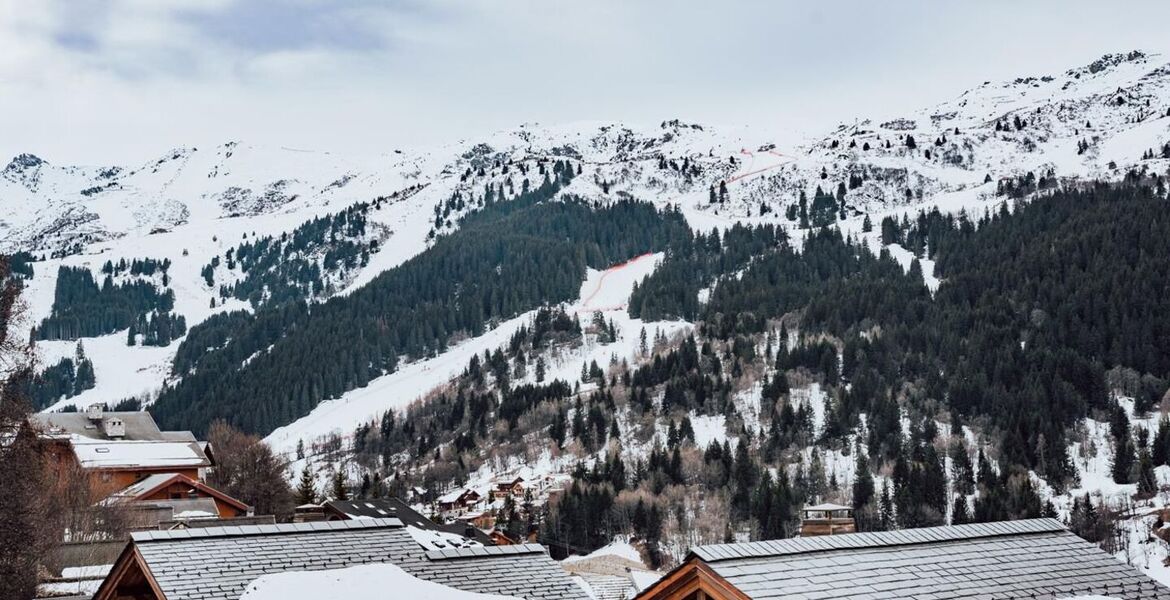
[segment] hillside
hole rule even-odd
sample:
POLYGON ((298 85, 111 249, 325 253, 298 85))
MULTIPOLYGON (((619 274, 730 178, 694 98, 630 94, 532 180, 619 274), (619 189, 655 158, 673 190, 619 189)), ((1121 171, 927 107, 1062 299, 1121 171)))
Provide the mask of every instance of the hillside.
MULTIPOLYGON (((126 401, 148 407, 163 426, 203 432, 217 418, 263 436, 291 460, 290 471, 345 472, 350 480, 424 487, 426 500, 506 474, 572 479, 558 507, 508 508, 509 527, 538 526, 545 540, 586 550, 632 534, 655 562, 676 559, 693 543, 791 535, 796 507, 819 498, 854 504, 870 529, 1058 513, 1078 520, 1086 492, 1109 518, 1133 518, 1132 496, 1158 507, 1170 482, 1170 426, 1157 422, 1169 374, 1165 179, 1170 169, 1170 63, 1135 51, 1061 73, 979 85, 949 102, 878 122, 863 119, 810 139, 783 139, 673 120, 642 128, 618 124, 528 125, 477 140, 361 158, 232 142, 213 148, 180 148, 137 166, 62 166, 32 155, 16 156, 0 174, 0 251, 24 253, 45 410, 126 401)), ((1167 554, 1133 526, 1133 550, 1150 562, 1167 554)))

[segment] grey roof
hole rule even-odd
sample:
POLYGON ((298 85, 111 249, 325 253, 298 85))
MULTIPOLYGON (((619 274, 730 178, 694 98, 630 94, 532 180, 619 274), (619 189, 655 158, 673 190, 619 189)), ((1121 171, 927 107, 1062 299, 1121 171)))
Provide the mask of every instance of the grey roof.
POLYGON ((530 543, 511 545, 479 547, 481 546, 447 548, 426 551, 427 558, 434 561, 450 559, 471 558, 485 556, 494 556, 528 554, 545 554, 545 548, 539 544, 530 543))
POLYGON ((864 598, 868 600, 903 598, 1057 598, 1091 592, 1117 598, 1170 599, 1170 590, 1066 530, 1058 521, 1047 519, 1028 520, 871 533, 851 534, 698 547, 691 551, 727 581, 752 598, 820 599, 827 598, 864 598))
POLYGON ((561 600, 586 598, 582 590, 543 552, 525 547, 522 551, 496 552, 486 548, 478 548, 481 552, 466 556, 429 557, 396 518, 267 525, 213 527, 198 529, 138 532, 132 535, 133 541, 168 600, 237 600, 249 583, 264 574, 294 571, 333 569, 372 563, 393 563, 414 576, 466 591, 511 595, 525 598, 561 600))
POLYGON ((343 501, 334 500, 325 503, 326 507, 336 513, 345 515, 349 518, 383 518, 388 516, 398 518, 406 525, 421 529, 455 534, 477 541, 484 545, 494 545, 495 543, 490 536, 472 525, 464 523, 438 524, 414 510, 405 502, 397 498, 371 499, 343 501))
MULTIPOLYGON (((119 411, 121 412, 104 412, 101 418, 120 418, 125 426, 125 440, 146 441, 193 441, 193 436, 188 432, 161 432, 151 414, 146 412, 119 411), (168 436, 173 436, 180 439, 168 439, 168 436)), ((52 430, 61 430, 68 433, 90 438, 104 440, 108 439, 99 423, 89 419, 86 413, 84 411, 67 413, 36 413, 30 416, 32 421, 48 433, 52 430)))

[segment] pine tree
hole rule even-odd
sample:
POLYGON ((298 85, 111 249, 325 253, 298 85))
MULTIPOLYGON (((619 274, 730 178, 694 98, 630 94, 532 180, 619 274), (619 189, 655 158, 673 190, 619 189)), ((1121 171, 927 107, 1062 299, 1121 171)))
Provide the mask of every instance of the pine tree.
POLYGON ((1151 497, 1157 492, 1158 484, 1153 462, 1149 448, 1147 443, 1148 433, 1146 429, 1140 429, 1138 433, 1138 448, 1137 469, 1138 473, 1137 488, 1139 495, 1146 497, 1151 497))
POLYGON ((852 489, 853 508, 859 512, 863 510, 873 501, 875 493, 875 485, 873 477, 870 471, 868 458, 865 453, 858 449, 856 459, 856 473, 852 489))
POLYGON ((952 511, 951 525, 957 525, 966 524, 972 522, 968 503, 966 497, 960 494, 955 496, 952 511))
POLYGON ((1170 465, 1170 418, 1163 416, 1160 420, 1152 445, 1151 458, 1156 466, 1165 465, 1170 465))
POLYGON ((1114 481, 1120 484, 1125 484, 1133 482, 1133 471, 1136 461, 1134 444, 1127 425, 1124 432, 1117 436, 1114 443, 1114 453, 1111 468, 1111 474, 1114 481))
POLYGON ((296 493, 297 503, 300 505, 315 504, 317 499, 317 494, 315 480, 307 466, 302 470, 296 493))
POLYGON ((349 500, 344 473, 341 468, 337 468, 334 472, 332 480, 332 495, 334 500, 342 501, 349 500))

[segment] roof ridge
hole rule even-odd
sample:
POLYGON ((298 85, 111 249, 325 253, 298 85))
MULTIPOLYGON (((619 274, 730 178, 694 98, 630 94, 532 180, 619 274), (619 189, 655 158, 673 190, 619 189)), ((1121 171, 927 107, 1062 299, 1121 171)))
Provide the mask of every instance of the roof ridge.
POLYGON ((453 548, 448 548, 426 551, 426 559, 434 561, 461 558, 496 556, 541 553, 547 553, 543 545, 536 543, 519 544, 492 546, 477 546, 453 548))
POLYGON ((132 532, 131 537, 133 542, 139 544, 161 541, 171 541, 195 538, 214 538, 258 536, 305 533, 320 533, 334 531, 391 528, 400 528, 405 525, 397 518, 369 519, 329 521, 315 521, 311 522, 252 525, 229 525, 201 528, 132 532))
POLYGON ((703 545, 691 549, 689 553, 707 562, 747 558, 764 557, 858 548, 931 544, 974 539, 1044 533, 1066 532, 1067 528, 1058 520, 1050 518, 1040 518, 1011 521, 1004 521, 886 531, 736 543, 703 545))

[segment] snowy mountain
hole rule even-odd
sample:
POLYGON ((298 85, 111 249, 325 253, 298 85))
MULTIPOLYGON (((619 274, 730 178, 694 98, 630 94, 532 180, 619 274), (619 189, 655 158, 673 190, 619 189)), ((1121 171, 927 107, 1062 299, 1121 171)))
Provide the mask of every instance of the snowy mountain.
MULTIPOLYGON (((885 250, 907 270, 922 268, 925 285, 935 292, 941 283, 931 258, 887 242, 870 225, 936 207, 945 214, 981 214, 1012 197, 1027 196, 1042 181, 1121 180, 1133 173, 1164 174, 1170 159, 1170 62, 1133 51, 1058 74, 982 84, 947 102, 890 119, 856 121, 807 140, 671 120, 655 124, 584 123, 550 127, 533 124, 474 140, 363 157, 231 142, 212 148, 177 148, 136 166, 63 166, 33 155, 19 155, 0 172, 0 251, 31 253, 34 273, 26 282, 30 329, 54 314, 60 268, 82 268, 102 282, 106 264, 146 259, 170 262, 163 277, 117 272, 109 277, 114 286, 140 281, 173 291, 173 313, 184 317, 187 333, 214 316, 240 310, 256 315, 279 294, 262 274, 279 272, 280 263, 305 265, 319 284, 295 291, 313 304, 358 293, 381 275, 423 254, 491 197, 510 195, 529 179, 534 185, 560 161, 577 172, 555 195, 607 206, 631 199, 679 213, 696 233, 742 225, 776 224, 798 248, 811 234, 799 214, 808 198, 839 197, 827 214, 838 230, 875 251, 885 250), (308 238, 313 221, 351 209, 362 221, 360 229, 331 228, 329 233, 246 269, 240 248, 256 253, 273 240, 308 238), (253 295, 238 293, 246 285, 257 285, 253 295)), ((338 395, 306 398, 310 408, 261 433, 299 467, 331 468, 335 450, 314 450, 337 441, 352 445, 355 427, 439 394, 477 358, 500 348, 539 317, 536 308, 491 321, 478 336, 459 331, 439 352, 404 357, 395 369, 338 395)), ((541 350, 542 376, 526 370, 511 382, 578 381, 584 364, 647 364, 653 351, 676 347, 697 323, 634 318, 627 307, 633 287, 664 264, 667 252, 659 249, 618 264, 589 266, 576 297, 565 299, 563 311, 586 325, 580 342, 541 350), (614 331, 588 325, 596 317, 614 331), (649 353, 641 332, 654 336, 649 353)), ((44 410, 137 398, 149 405, 163 387, 179 385, 195 371, 185 355, 229 346, 229 338, 184 351, 185 335, 165 345, 127 344, 137 334, 119 326, 106 335, 80 338, 97 379, 94 387, 63 396, 44 410)), ((464 483, 483 486, 503 472, 535 479, 569 471, 582 459, 602 460, 606 451, 561 453, 534 446, 496 449, 464 483)), ((697 447, 736 439, 742 430, 763 435, 761 400, 766 382, 764 375, 735 393, 736 409, 728 414, 692 414, 689 423, 697 447)), ((1103 453, 1089 455, 1084 445, 1108 446, 1097 421, 1086 418, 1076 466, 1083 490, 1116 492, 1103 453)), ((644 430, 625 414, 616 418, 625 455, 642 459, 667 440, 675 422, 656 421, 644 430)), ((801 451, 800 462, 817 463, 845 486, 854 479, 854 460, 848 446, 801 451)), ((823 434, 831 395, 811 379, 792 387, 792 403, 809 408, 816 435, 823 434)), ((42 369, 77 354, 77 337, 57 336, 36 343, 42 369)), ((272 351, 276 341, 236 360, 241 368, 272 351)), ((988 441, 969 427, 964 434, 974 446, 988 441)))
MULTIPOLYGON (((593 123, 553 127, 528 125, 488 137, 432 148, 395 150, 379 157, 351 157, 287 148, 263 148, 233 141, 214 148, 177 148, 136 166, 65 166, 31 155, 16 156, 0 174, 0 251, 24 250, 48 260, 38 263, 28 293, 35 323, 49 313, 58 265, 98 267, 108 260, 143 258, 171 259, 176 309, 192 327, 213 313, 240 306, 232 303, 209 309, 212 290, 200 279, 200 267, 247 236, 287 233, 306 220, 381 196, 400 197, 372 212, 371 221, 385 228, 387 240, 364 268, 350 275, 352 287, 426 249, 436 208, 458 190, 473 190, 507 180, 503 165, 559 156, 578 162, 585 171, 563 192, 603 200, 626 197, 680 209, 694 229, 725 228, 734 222, 791 224, 784 214, 801 193, 851 180, 846 228, 858 228, 860 214, 910 213, 925 205, 953 210, 989 199, 994 189, 984 181, 1051 172, 1054 176, 1119 178, 1132 166, 1147 166, 1157 171, 1165 159, 1143 160, 1143 153, 1160 148, 1169 138, 1170 66, 1157 57, 1135 52, 1109 56, 1062 74, 983 84, 948 102, 879 123, 868 120, 842 126, 824 136, 807 140, 763 137, 750 128, 727 131, 673 120, 645 128, 593 123), (726 202, 710 203, 710 191, 724 181, 730 190, 726 202), (906 136, 914 137, 916 148, 907 147, 906 136)), ((87 342, 97 348, 98 385, 75 402, 113 401, 150 391, 167 376, 168 351, 159 347, 125 351, 118 335, 87 342)), ((51 342, 40 345, 46 363, 71 351, 73 345, 51 342)))

